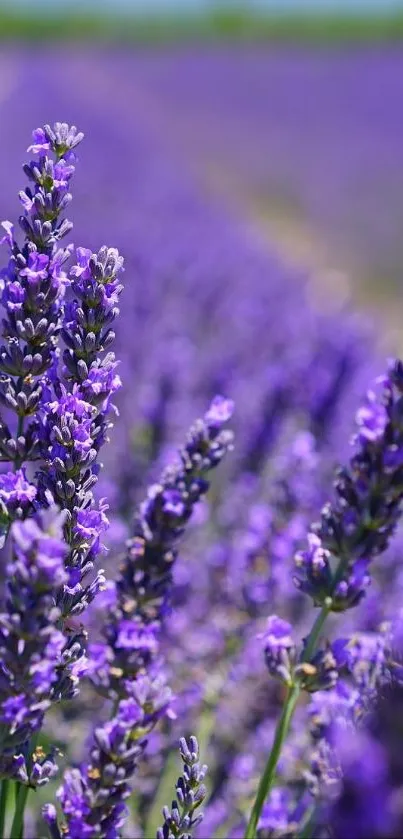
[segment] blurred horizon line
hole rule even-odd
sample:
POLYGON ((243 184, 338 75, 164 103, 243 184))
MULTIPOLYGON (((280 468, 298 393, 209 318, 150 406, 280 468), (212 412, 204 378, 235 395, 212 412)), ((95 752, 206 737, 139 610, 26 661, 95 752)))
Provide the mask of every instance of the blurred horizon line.
POLYGON ((71 10, 88 12, 92 9, 97 13, 105 11, 121 11, 125 14, 148 14, 152 12, 170 14, 208 13, 229 10, 253 14, 261 12, 267 14, 284 12, 321 14, 326 12, 332 14, 339 12, 346 14, 385 12, 403 10, 403 0, 112 0, 62 0, 0 0, 0 10, 46 11, 55 14, 71 10))
POLYGON ((187 39, 204 40, 219 38, 238 41, 307 42, 340 42, 347 41, 370 42, 403 41, 403 2, 383 2, 379 5, 377 0, 364 4, 353 0, 353 5, 340 4, 334 5, 334 0, 326 0, 318 7, 313 5, 311 0, 297 5, 294 0, 279 7, 276 1, 268 5, 259 3, 215 2, 199 7, 197 3, 185 8, 176 3, 168 7, 127 5, 127 0, 122 4, 110 6, 109 0, 97 0, 96 7, 78 0, 60 1, 55 8, 53 0, 35 0, 34 5, 26 0, 11 3, 0 0, 0 41, 20 39, 41 41, 51 38, 59 40, 79 39, 137 42, 169 42, 187 39))

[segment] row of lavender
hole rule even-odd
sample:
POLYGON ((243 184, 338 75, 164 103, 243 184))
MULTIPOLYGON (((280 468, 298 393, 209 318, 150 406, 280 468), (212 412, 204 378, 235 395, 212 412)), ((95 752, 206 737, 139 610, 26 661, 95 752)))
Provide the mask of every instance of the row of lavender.
MULTIPOLYGON (((134 88, 130 110, 124 81, 119 89, 98 56, 77 55, 72 65, 53 55, 54 77, 49 76, 46 58, 22 59, 20 96, 27 104, 14 113, 10 104, 5 143, 46 110, 73 114, 90 136, 84 149, 75 223, 93 248, 99 235, 126 253, 126 282, 116 339, 111 334, 109 310, 104 324, 98 307, 110 298, 114 319, 120 282, 114 277, 121 265, 116 252, 78 250, 76 268, 64 270, 61 257, 40 245, 33 219, 58 229, 58 212, 66 208, 72 161, 67 159, 60 172, 40 152, 48 154, 51 134, 41 137, 37 150, 41 164, 31 164, 26 173, 47 196, 22 195, 27 241, 22 259, 14 248, 13 267, 5 274, 4 302, 14 325, 24 301, 17 284, 30 291, 28 320, 34 318, 36 347, 50 344, 40 325, 44 283, 57 280, 58 298, 51 302, 53 335, 67 347, 58 367, 50 359, 24 374, 30 389, 22 406, 18 376, 7 406, 34 415, 31 450, 20 442, 25 430, 9 424, 6 457, 20 469, 23 458, 40 457, 35 477, 18 472, 4 478, 4 500, 9 511, 15 481, 29 497, 15 515, 28 518, 15 526, 12 579, 25 572, 26 555, 38 567, 38 551, 28 552, 24 528, 41 527, 30 514, 51 504, 50 495, 70 511, 61 540, 52 546, 60 579, 51 579, 55 629, 52 666, 58 678, 47 675, 40 683, 42 705, 32 719, 33 732, 51 703, 41 750, 21 750, 25 770, 19 773, 21 804, 28 777, 32 786, 54 774, 54 759, 44 754, 43 744, 66 732, 67 762, 81 766, 66 775, 59 797, 68 836, 149 836, 162 817, 158 811, 161 794, 171 795, 170 753, 180 734, 195 732, 208 744, 210 804, 199 835, 243 836, 261 772, 269 755, 276 718, 284 697, 274 681, 267 679, 261 643, 256 638, 269 614, 282 614, 270 623, 264 642, 269 669, 284 681, 294 699, 302 688, 318 692, 296 711, 292 736, 282 753, 276 787, 267 798, 273 778, 266 775, 259 808, 265 801, 264 817, 258 822, 262 837, 318 831, 329 818, 330 799, 339 802, 330 817, 339 835, 366 835, 378 812, 377 836, 399 830, 399 764, 395 754, 375 742, 369 726, 360 729, 356 752, 340 747, 335 753, 329 723, 339 715, 348 724, 362 716, 389 672, 390 627, 384 622, 398 613, 400 593, 398 550, 390 550, 376 581, 358 609, 343 615, 343 638, 319 653, 307 644, 300 660, 289 626, 292 623, 296 637, 305 637, 312 621, 310 608, 293 583, 296 550, 303 549, 310 524, 328 496, 334 463, 346 454, 358 393, 362 392, 374 360, 360 325, 345 312, 325 318, 307 307, 302 278, 289 276, 234 220, 206 201, 154 129, 159 122, 134 88), (232 424, 236 433, 236 449, 225 459, 208 502, 199 503, 192 525, 189 513, 206 489, 205 473, 221 459, 231 439, 219 429, 230 416, 230 402, 215 399, 203 422, 193 428, 177 466, 167 468, 174 446, 192 414, 199 414, 217 392, 224 392, 238 406, 232 424), (98 532, 106 525, 105 504, 92 498, 108 495, 111 522, 106 584, 94 565, 100 546, 98 532), (103 448, 105 467, 99 474, 98 451, 105 438, 110 394, 120 402, 119 433, 103 448), (125 391, 115 392, 120 384, 114 360, 103 348, 115 339, 125 391), (136 806, 125 823, 123 801, 134 785, 136 806), (173 594, 169 595, 177 538, 184 535, 182 555, 176 562, 173 594), (129 533, 133 536, 119 564, 116 543, 129 533), (176 698, 172 706, 161 673, 165 669, 176 698), (74 695, 78 677, 82 693, 64 705, 53 701, 74 695), (139 508, 146 486, 164 474, 139 508), (57 688, 63 673, 65 692, 57 688)), ((400 499, 400 367, 383 383, 380 399, 359 414, 358 458, 337 484, 340 501, 329 510, 319 533, 309 535, 310 550, 298 555, 299 587, 312 593, 328 614, 357 604, 369 583, 369 559, 385 547, 397 519, 400 499), (341 571, 334 581, 328 558, 347 554, 341 571)), ((203 769, 190 767, 197 762, 196 742, 182 745, 185 773, 178 787, 178 806, 166 812, 162 836, 188 833, 195 806, 203 797, 203 769)), ((28 740, 24 689, 6 686, 14 703, 5 722, 28 740)), ((45 835, 34 799, 26 820, 27 835, 45 835)), ((14 334, 5 326, 6 343, 15 338, 30 347, 30 327, 14 334)), ((8 602, 8 612, 23 614, 14 589, 8 602)), ((390 734, 381 727, 382 713, 370 719, 378 737, 390 734)), ((53 806, 45 810, 54 835, 58 832, 53 806)), ((52 800, 52 785, 47 786, 45 800, 52 800)))
POLYGON ((332 268, 351 268, 374 283, 386 278, 395 293, 400 281, 403 178, 400 163, 403 132, 400 104, 402 100, 402 47, 330 48, 272 48, 254 46, 235 50, 230 47, 203 51, 186 50, 147 54, 121 60, 126 73, 134 75, 164 111, 166 131, 173 133, 193 158, 213 166, 215 174, 256 202, 257 209, 287 214, 313 231, 330 258, 332 268))

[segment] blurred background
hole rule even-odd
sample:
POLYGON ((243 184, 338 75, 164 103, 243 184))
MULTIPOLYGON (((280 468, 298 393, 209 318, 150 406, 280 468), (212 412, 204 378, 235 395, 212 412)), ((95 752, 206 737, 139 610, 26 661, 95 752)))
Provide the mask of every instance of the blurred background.
MULTIPOLYGON (((91 135, 84 154, 90 157, 94 147, 93 120, 107 119, 118 149, 132 119, 164 143, 198 180, 201 189, 229 207, 288 261, 310 271, 315 292, 327 299, 329 292, 345 295, 351 288, 360 305, 372 308, 396 334, 401 324, 396 302, 400 301, 403 209, 403 4, 397 0, 230 0, 85 0, 0 0, 1 63, 0 68, 0 148, 15 173, 31 125, 60 115, 77 122, 91 135)), ((1 186, 0 207, 4 215, 18 184, 11 177, 1 186)), ((97 208, 99 229, 112 222, 107 209, 97 208)), ((80 176, 81 188, 88 193, 88 169, 84 165, 80 176)), ((103 176, 111 181, 109 165, 103 176)))
MULTIPOLYGON (((126 260, 125 285, 116 343, 124 387, 119 398, 119 424, 107 449, 98 491, 111 503, 110 569, 113 574, 114 547, 126 538, 135 506, 172 456, 190 422, 205 411, 213 394, 221 392, 235 399, 236 446, 199 515, 200 537, 192 528, 177 569, 175 611, 165 640, 174 691, 184 698, 177 729, 199 731, 200 706, 207 701, 201 718, 202 742, 215 741, 208 757, 216 783, 215 816, 221 798, 245 808, 245 780, 227 796, 237 742, 242 750, 251 737, 250 753, 258 756, 252 767, 242 764, 251 791, 270 739, 279 697, 268 681, 255 634, 269 609, 298 620, 303 635, 308 615, 297 603, 289 565, 329 492, 332 467, 346 456, 356 407, 373 375, 384 369, 384 355, 403 349, 401 322, 403 242, 403 3, 390 0, 250 0, 246 2, 199 0, 0 0, 0 218, 16 220, 21 209, 16 193, 26 185, 22 167, 33 128, 58 119, 76 124, 87 135, 79 150, 69 217, 74 221, 74 244, 98 249, 103 243, 119 247, 126 260), (211 710, 224 685, 227 695, 217 720, 211 710), (235 660, 233 680, 226 672, 235 660), (376 325, 367 330, 366 317, 376 325)), ((177 730, 157 734, 144 773, 139 810, 145 827, 158 826, 162 803, 170 799, 175 762, 164 779, 161 755, 171 753, 177 730)), ((401 549, 391 556, 400 581, 391 573, 389 612, 369 604, 358 625, 368 630, 401 607, 401 549)), ((91 696, 82 723, 78 720, 72 758, 78 758, 95 710, 91 696)), ((55 726, 63 753, 71 735, 70 722, 59 716, 55 726)), ((224 808, 222 836, 229 836, 224 808)))

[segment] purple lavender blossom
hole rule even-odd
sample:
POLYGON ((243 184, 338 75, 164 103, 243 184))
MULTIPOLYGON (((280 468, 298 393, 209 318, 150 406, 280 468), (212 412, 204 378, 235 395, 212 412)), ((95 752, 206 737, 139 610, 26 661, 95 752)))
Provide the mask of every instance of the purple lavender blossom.
POLYGON ((23 469, 12 472, 3 473, 0 477, 0 542, 2 547, 7 537, 11 522, 15 519, 19 519, 34 512, 34 501, 38 492, 35 485, 29 482, 23 469))
POLYGON ((358 431, 353 440, 355 451, 348 467, 339 471, 335 483, 336 499, 323 508, 321 519, 309 535, 310 550, 299 552, 296 557, 298 572, 295 582, 300 589, 311 595, 316 605, 327 603, 333 611, 343 611, 357 605, 364 595, 370 581, 369 568, 371 560, 386 550, 400 517, 403 492, 403 472, 400 454, 403 447, 403 430, 400 416, 401 412, 403 385, 402 363, 391 362, 389 375, 377 381, 378 396, 371 390, 366 405, 357 412, 358 431))
POLYGON ((23 507, 32 503, 36 496, 37 491, 35 486, 27 481, 24 470, 21 469, 14 472, 5 473, 0 476, 0 497, 3 503, 8 507, 16 508, 23 507))
POLYGON ((292 636, 293 630, 291 624, 275 616, 270 616, 267 622, 266 631, 257 637, 263 639, 266 665, 270 674, 281 681, 288 687, 292 687, 296 681, 306 690, 312 692, 325 689, 330 689, 336 683, 338 676, 338 663, 332 649, 319 650, 312 656, 308 662, 298 659, 296 645, 292 636))
POLYGON ((60 693, 59 671, 63 664, 65 638, 59 627, 60 610, 55 606, 55 593, 67 577, 64 564, 67 549, 63 539, 63 515, 50 509, 24 521, 15 522, 11 528, 11 560, 7 568, 8 582, 5 610, 0 616, 1 673, 0 684, 0 715, 2 722, 0 774, 4 777, 12 777, 33 786, 44 783, 55 771, 54 761, 43 755, 44 761, 39 756, 26 757, 26 747, 32 735, 40 730, 45 712, 49 707, 53 698, 60 693))
POLYGON ((298 801, 290 789, 284 788, 274 788, 271 793, 263 808, 258 826, 258 839, 292 839, 302 829, 304 822, 304 818, 309 811, 310 800, 308 796, 304 796, 298 801))
MULTIPOLYGON (((232 433, 222 428, 232 410, 232 405, 228 399, 216 398, 215 405, 220 401, 220 418, 208 412, 203 420, 197 421, 190 430, 186 444, 181 450, 179 463, 168 467, 162 475, 160 483, 152 486, 136 517, 133 536, 131 540, 116 583, 117 601, 106 620, 104 631, 107 643, 113 652, 114 666, 117 676, 111 678, 110 697, 121 696, 124 689, 118 675, 122 673, 128 679, 136 674, 147 661, 154 644, 152 638, 158 636, 160 623, 167 613, 172 582, 172 571, 177 552, 176 546, 183 534, 196 505, 207 491, 209 486, 207 478, 209 472, 218 465, 232 444, 232 433), (132 638, 149 638, 141 656, 142 645, 128 644, 122 645, 122 633, 128 639, 130 622, 132 622, 132 638)), ((93 679, 96 685, 96 672, 93 679)))
MULTIPOLYGON (((74 171, 74 149, 84 136, 63 122, 36 130, 30 150, 40 158, 23 167, 32 185, 19 195, 25 213, 18 219, 26 239, 21 249, 15 239, 13 226, 5 221, 3 242, 11 249, 8 266, 1 274, 2 303, 4 307, 3 336, 8 343, 0 349, 0 401, 11 416, 10 422, 0 419, 0 458, 13 462, 14 471, 0 475, 0 519, 3 542, 11 527, 11 559, 7 568, 8 581, 5 609, 1 616, 3 673, 0 688, 0 715, 2 719, 1 776, 20 780, 13 830, 21 832, 27 788, 46 783, 56 770, 53 754, 48 755, 32 742, 42 727, 44 715, 51 703, 74 697, 87 667, 85 652, 87 635, 83 627, 65 620, 83 612, 105 582, 103 571, 92 574, 95 559, 102 547, 100 539, 108 524, 104 500, 96 506, 92 491, 100 467, 95 462, 111 424, 107 416, 113 408, 110 399, 120 385, 113 353, 103 351, 113 343, 112 323, 118 313, 117 302, 122 287, 116 278, 124 262, 115 249, 102 248, 97 254, 79 249, 77 266, 66 273, 64 266, 71 255, 71 248, 59 249, 59 243, 73 225, 60 217, 70 202, 69 183, 74 171), (31 483, 22 465, 23 461, 43 460, 31 483), (62 339, 66 347, 62 364, 58 344, 62 339), (54 499, 63 504, 63 515, 57 514, 54 499), (74 296, 66 304, 66 290, 70 287, 74 296)), ((4 796, 0 811, 4 826, 4 796)))
MULTIPOLYGON (((152 487, 146 500, 141 506, 135 522, 135 535, 131 541, 117 581, 117 597, 107 616, 103 631, 106 642, 104 649, 98 644, 94 650, 94 660, 90 670, 92 682, 102 694, 114 701, 113 720, 95 729, 90 763, 65 775, 59 798, 66 823, 65 835, 73 839, 98 831, 99 835, 117 836, 125 810, 124 802, 130 793, 130 782, 146 744, 145 737, 160 719, 171 714, 171 693, 167 686, 159 658, 161 626, 167 612, 177 546, 196 505, 209 488, 208 473, 219 464, 232 444, 232 433, 221 428, 232 412, 232 402, 216 397, 213 410, 191 427, 186 444, 180 452, 180 462, 166 469, 159 484, 152 487), (77 822, 77 808, 72 801, 78 801, 79 816, 77 822), (219 415, 214 409, 219 404, 219 415)), ((189 793, 185 784, 177 796, 183 795, 184 824, 193 825, 189 793)), ((193 766, 193 755, 183 746, 182 751, 186 765, 193 766)))
POLYGON ((185 738, 180 739, 180 753, 183 763, 183 772, 176 785, 176 800, 172 804, 171 810, 166 805, 163 809, 164 825, 157 830, 156 839, 191 839, 192 831, 203 820, 203 813, 198 810, 206 796, 206 788, 203 783, 207 770, 207 765, 199 765, 199 747, 196 737, 191 736, 188 744, 185 738))
POLYGON ((295 646, 292 636, 292 626, 287 622, 276 616, 272 616, 268 618, 265 633, 261 636, 264 643, 265 660, 270 674, 277 677, 287 685, 292 684, 292 661, 295 656, 295 646))
MULTIPOLYGON (((107 836, 111 839, 120 839, 120 830, 128 813, 125 803, 131 792, 130 780, 136 769, 138 761, 143 751, 142 745, 137 742, 139 735, 136 731, 140 732, 149 730, 149 721, 147 713, 142 709, 142 704, 153 700, 145 685, 141 698, 140 692, 120 702, 117 712, 111 721, 95 729, 90 763, 80 768, 69 770, 65 773, 63 784, 57 795, 63 815, 64 821, 61 828, 62 834, 70 839, 82 839, 80 837, 107 836)), ((59 835, 54 810, 48 805, 44 812, 44 817, 49 825, 53 836, 59 835)))
MULTIPOLYGON (((74 171, 75 149, 84 136, 74 127, 61 122, 35 130, 30 150, 38 157, 23 168, 32 185, 19 195, 25 211, 19 222, 27 238, 21 250, 16 242, 12 224, 5 223, 5 241, 11 252, 8 266, 2 273, 3 304, 6 311, 3 333, 8 342, 0 351, 0 365, 3 376, 0 397, 5 408, 17 414, 15 437, 2 417, 0 425, 0 447, 4 457, 19 467, 24 460, 43 458, 43 463, 37 474, 36 503, 46 506, 53 498, 66 509, 65 536, 70 547, 66 563, 72 571, 58 598, 63 617, 83 612, 105 582, 100 570, 95 580, 87 581, 101 547, 100 535, 107 525, 106 505, 101 503, 96 509, 92 491, 98 475, 97 455, 111 425, 108 415, 113 408, 110 399, 120 385, 113 353, 105 351, 114 340, 112 324, 118 313, 117 303, 122 287, 117 278, 124 262, 115 249, 102 248, 97 255, 80 247, 77 252, 77 264, 67 273, 63 267, 71 255, 71 248, 58 249, 58 242, 71 230, 71 224, 59 218, 70 201, 69 184, 74 171), (58 362, 57 344, 60 336, 66 345, 62 366, 58 362), (65 303, 66 290, 70 285, 73 296, 65 303)), ((11 494, 8 499, 10 513, 20 510, 11 494)))
POLYGON ((18 466, 25 460, 38 459, 38 413, 41 396, 43 377, 51 367, 61 323, 62 303, 68 281, 63 267, 71 253, 69 248, 59 249, 59 242, 71 229, 71 223, 59 218, 70 202, 69 183, 74 171, 71 143, 75 145, 82 139, 83 134, 73 134, 66 124, 58 124, 52 129, 48 125, 33 134, 47 139, 41 144, 36 143, 28 149, 40 158, 32 161, 23 168, 32 185, 19 195, 25 213, 18 219, 26 240, 20 249, 14 235, 14 227, 8 222, 4 222, 5 235, 1 241, 9 246, 10 256, 7 267, 1 272, 2 300, 6 316, 3 320, 3 338, 7 341, 0 349, 0 371, 2 375, 0 400, 4 408, 11 413, 9 423, 2 419, 0 445, 2 459, 12 461, 18 466))
MULTIPOLYGON (((328 321, 312 314, 296 282, 287 285, 284 269, 265 255, 259 260, 239 228, 226 227, 223 214, 204 208, 186 181, 169 161, 156 134, 153 138, 146 112, 139 118, 137 106, 119 122, 119 108, 126 103, 132 74, 122 71, 132 65, 116 54, 122 84, 108 100, 112 115, 104 140, 111 150, 118 137, 119 151, 114 160, 114 182, 127 182, 127 191, 106 188, 107 199, 94 213, 92 184, 106 173, 102 144, 88 160, 88 179, 83 191, 83 219, 90 241, 95 241, 104 225, 108 238, 113 229, 127 239, 125 250, 140 281, 126 297, 119 339, 124 359, 136 378, 136 394, 119 400, 125 429, 107 456, 110 472, 118 477, 117 506, 130 516, 140 488, 160 473, 160 459, 167 459, 167 443, 202 400, 227 387, 242 407, 237 421, 239 442, 222 498, 217 493, 201 512, 209 522, 204 539, 192 530, 184 551, 188 563, 177 568, 177 598, 163 637, 164 655, 169 645, 174 687, 179 688, 178 713, 181 717, 193 687, 208 693, 230 661, 235 644, 243 645, 243 625, 247 624, 247 637, 256 637, 255 615, 275 608, 303 635, 306 630, 306 609, 291 587, 288 560, 298 548, 313 509, 323 501, 323 478, 339 449, 346 401, 350 396, 354 370, 363 355, 354 325, 352 332, 344 314, 328 321), (315 475, 299 475, 300 489, 290 501, 296 481, 287 477, 283 491, 266 492, 276 471, 277 445, 288 423, 312 431, 319 446, 315 475), (245 612, 245 568, 248 562, 251 580, 245 612), (249 515, 245 511, 249 506, 266 508, 267 515, 249 515)), ((270 744, 272 717, 278 706, 278 685, 271 686, 262 666, 262 675, 256 673, 250 644, 238 651, 245 678, 227 684, 232 704, 223 702, 213 736, 213 784, 217 786, 216 802, 223 800, 225 782, 240 742, 248 742, 248 757, 255 757, 250 785, 270 744), (261 717, 267 717, 265 738, 259 738, 261 717)), ((73 103, 89 124, 104 103, 104 85, 90 91, 85 67, 104 72, 98 57, 80 57, 81 68, 53 57, 57 71, 51 79, 42 57, 31 69, 26 98, 35 108, 41 97, 70 96, 80 75, 80 96, 73 103)), ((140 810, 147 810, 172 733, 163 727, 156 762, 143 762, 144 776, 136 773, 140 810)), ((118 373, 113 366, 98 376, 95 369, 79 386, 84 401, 98 407, 116 390, 118 373)), ((97 527, 94 514, 87 520, 80 509, 73 533, 90 548, 97 527)), ((115 659, 113 648, 104 645, 93 666, 100 662, 107 695, 115 659)), ((253 791, 244 778, 236 801, 228 796, 224 810, 228 817, 245 806, 245 797, 253 791)), ((173 520, 181 515, 183 502, 174 492, 164 496, 163 512, 173 520)), ((94 717, 96 703, 90 693, 81 703, 83 726, 94 717)), ((69 568, 68 590, 80 597, 81 567, 69 568)), ((150 620, 148 637, 140 624, 138 638, 152 642, 157 630, 150 620)), ((65 324, 73 329, 76 307, 66 304, 65 324)), ((8 296, 16 312, 21 304, 19 291, 9 287, 8 296)), ((47 154, 50 143, 40 132, 35 141, 47 154)), ((203 710, 196 700, 188 716, 199 719, 203 710)), ((94 613, 89 630, 97 633, 101 613, 94 613)), ((55 172, 56 184, 66 184, 68 172, 55 172)), ((127 633, 123 615, 123 637, 137 642, 137 631, 127 633)), ((76 258, 84 272, 88 261, 85 253, 76 258)), ((99 515, 100 530, 105 522, 97 504, 90 511, 99 515)), ((136 687, 145 697, 147 684, 136 679, 136 687)), ((354 617, 358 624, 367 620, 358 609, 354 617)), ((81 441, 83 451, 89 443, 86 428, 81 441)), ((195 730, 188 720, 181 730, 195 730)))
POLYGON ((93 493, 99 470, 97 456, 111 426, 109 416, 113 408, 111 398, 121 384, 116 372, 117 363, 113 353, 104 351, 113 343, 114 335, 111 325, 119 313, 117 304, 122 288, 118 276, 124 263, 116 249, 104 247, 96 255, 80 247, 77 252, 77 263, 70 271, 72 293, 76 296, 65 308, 61 336, 66 346, 61 371, 55 370, 43 398, 43 420, 41 434, 41 449, 45 462, 37 477, 44 493, 49 491, 67 511, 65 536, 70 548, 67 565, 74 569, 74 585, 61 591, 60 604, 63 615, 80 615, 105 583, 103 572, 99 571, 95 581, 85 582, 102 547, 100 536, 107 529, 106 504, 101 501, 96 508, 93 493))
MULTIPOLYGON (((91 754, 91 764, 81 771, 77 769, 66 772, 63 786, 58 793, 58 798, 66 823, 63 827, 63 835, 75 839, 96 836, 107 836, 111 839, 119 839, 120 833, 127 811, 124 803, 130 794, 130 787, 127 782, 133 773, 142 750, 132 738, 133 727, 144 722, 143 711, 134 699, 128 699, 120 705, 119 711, 114 720, 97 729, 95 733, 95 741, 91 754)), ((45 811, 45 820, 52 822, 54 812, 45 811)))

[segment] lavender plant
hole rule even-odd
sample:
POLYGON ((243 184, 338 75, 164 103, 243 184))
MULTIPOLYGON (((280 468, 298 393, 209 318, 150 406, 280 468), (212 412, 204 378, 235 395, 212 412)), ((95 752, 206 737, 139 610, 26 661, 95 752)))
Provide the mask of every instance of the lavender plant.
POLYGON ((58 247, 73 225, 60 215, 70 202, 69 183, 74 171, 74 149, 84 136, 73 126, 58 123, 35 130, 30 150, 36 158, 23 168, 32 185, 19 195, 24 211, 18 222, 26 238, 20 247, 9 222, 3 224, 6 234, 3 241, 10 249, 9 265, 2 271, 3 345, 1 349, 2 461, 12 461, 15 470, 1 475, 3 543, 10 531, 10 557, 5 611, 2 617, 2 768, 1 825, 4 830, 7 782, 11 777, 20 781, 12 835, 20 835, 28 789, 46 782, 55 773, 54 759, 35 749, 34 741, 42 726, 44 714, 52 702, 71 698, 77 693, 79 679, 86 669, 86 633, 67 624, 67 619, 82 613, 105 581, 101 571, 91 578, 95 560, 101 548, 100 535, 107 525, 104 503, 96 506, 92 491, 99 469, 97 454, 106 437, 110 398, 119 385, 114 355, 101 356, 114 337, 110 325, 118 313, 116 303, 122 287, 116 279, 123 262, 116 250, 104 248, 97 255, 79 248, 77 265, 67 273, 64 269, 73 249, 58 247), (28 482, 21 465, 39 460, 39 467, 28 482), (64 506, 62 518, 56 512, 56 504, 64 506), (67 287, 78 297, 67 300, 67 287), (63 341, 67 345, 61 360, 60 354, 63 341))
POLYGON ((199 746, 196 738, 191 735, 188 746, 185 738, 180 739, 180 753, 183 764, 183 773, 178 780, 176 786, 176 801, 173 801, 171 810, 167 807, 163 808, 164 823, 162 827, 157 830, 156 839, 191 839, 191 830, 201 823, 204 814, 199 810, 198 815, 194 815, 206 797, 206 789, 203 783, 207 770, 207 765, 199 765, 199 746))
MULTIPOLYGON (((97 149, 87 160, 87 187, 82 194, 82 222, 90 243, 107 231, 125 245, 136 282, 129 283, 116 336, 122 262, 116 249, 62 251, 55 302, 47 289, 57 237, 68 232, 61 219, 63 198, 48 197, 59 188, 58 155, 73 169, 75 148, 62 149, 80 135, 63 125, 36 131, 29 169, 54 173, 44 186, 33 180, 23 199, 25 243, 19 248, 10 225, 5 230, 11 262, 2 276, 6 315, 3 358, 11 354, 11 322, 24 360, 39 345, 44 365, 24 375, 10 366, 4 382, 2 456, 16 470, 0 474, 0 495, 7 588, 0 621, 3 721, 1 835, 44 835, 39 805, 56 797, 43 811, 51 836, 128 837, 153 835, 161 824, 161 809, 175 783, 169 758, 180 734, 195 731, 200 743, 208 743, 210 800, 202 826, 196 824, 202 771, 194 741, 182 747, 184 773, 157 835, 242 836, 262 765, 272 744, 275 716, 287 693, 289 738, 283 730, 274 783, 269 778, 255 832, 260 836, 315 835, 333 823, 348 837, 347 797, 353 789, 357 804, 354 825, 366 825, 359 804, 369 792, 383 809, 385 830, 394 830, 395 779, 388 776, 388 753, 374 746, 374 713, 383 700, 387 681, 399 674, 396 627, 387 622, 398 611, 401 586, 399 543, 391 540, 400 513, 400 365, 396 365, 359 415, 356 450, 346 471, 338 475, 336 498, 303 544, 316 509, 323 503, 333 460, 344 452, 345 419, 362 386, 370 356, 357 321, 343 313, 323 317, 306 304, 305 288, 217 208, 205 205, 182 169, 172 166, 147 117, 129 113, 111 129, 128 92, 127 78, 111 99, 105 143, 122 145, 114 158, 114 181, 128 184, 117 191, 105 177, 105 158, 97 149), (174 465, 171 442, 215 392, 228 391, 237 403, 237 445, 207 496, 209 474, 233 445, 225 427, 233 402, 216 396, 203 419, 196 421, 174 465), (321 643, 324 615, 311 644, 309 598, 299 596, 302 590, 329 619, 329 641, 321 643), (359 760, 360 747, 377 755, 379 773, 364 773, 359 760), (67 766, 61 784, 56 779, 57 751, 47 743, 63 741, 67 766), (121 434, 105 447, 116 401, 121 413, 121 434), (95 213, 91 203, 96 180, 102 181, 106 199, 95 213), (341 638, 334 634, 330 615, 344 612, 341 638), (266 666, 277 679, 268 679, 255 634, 264 636, 266 666), (120 391, 120 372, 132 374, 134 388, 120 391), (342 731, 354 734, 357 750, 349 755, 342 731), (308 694, 307 704, 288 705, 292 692, 308 694), (17 310, 30 279, 32 299, 17 310), (279 613, 265 628, 260 624, 270 609, 279 613), (18 781, 15 817, 9 787, 18 781), (53 324, 41 344, 41 319, 53 324), (294 585, 288 559, 297 553, 294 585), (109 532, 105 495, 113 511, 109 532), (110 349, 117 341, 120 370, 110 349), (390 545, 381 564, 371 561, 390 545), (24 807, 29 788, 39 790, 24 807), (130 534, 125 551, 116 547, 130 534), (100 452, 108 468, 101 473, 100 452)), ((65 97, 63 72, 58 85, 36 65, 36 88, 65 97)), ((77 91, 77 113, 88 121, 96 117, 85 83, 77 91)))
MULTIPOLYGON (((308 535, 309 548, 296 554, 297 575, 295 581, 298 588, 308 594, 320 611, 299 653, 291 636, 292 626, 277 617, 270 617, 265 636, 265 655, 269 670, 286 685, 287 693, 266 768, 262 776, 245 835, 246 839, 252 839, 259 827, 261 812, 274 784, 277 766, 301 690, 318 691, 333 687, 344 664, 353 668, 355 657, 345 640, 328 650, 317 649, 325 622, 331 612, 343 612, 356 606, 363 597, 370 582, 370 568, 372 560, 385 551, 394 532, 400 515, 403 495, 403 474, 402 459, 403 429, 402 422, 403 366, 399 360, 391 364, 388 375, 377 380, 375 390, 369 391, 367 402, 357 413, 357 432, 354 438, 355 452, 347 468, 339 470, 335 482, 335 500, 323 508, 319 522, 308 535)), ((370 684, 363 681, 355 705, 364 706, 370 684)), ((363 652, 356 657, 362 672, 363 652)), ((372 654, 369 660, 374 664, 372 654)))

